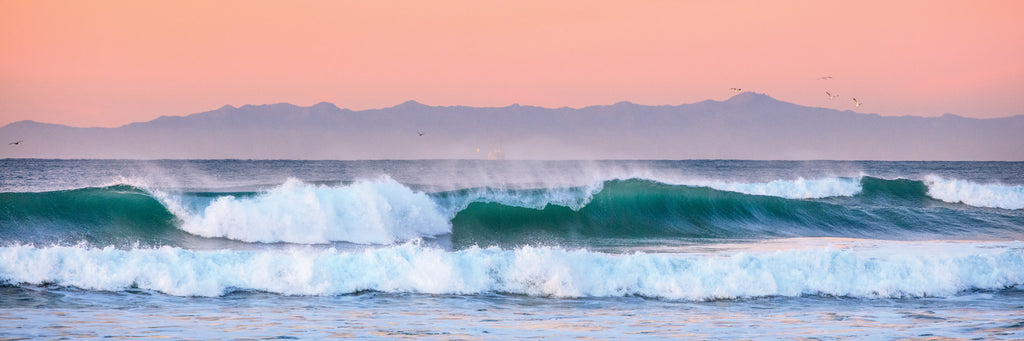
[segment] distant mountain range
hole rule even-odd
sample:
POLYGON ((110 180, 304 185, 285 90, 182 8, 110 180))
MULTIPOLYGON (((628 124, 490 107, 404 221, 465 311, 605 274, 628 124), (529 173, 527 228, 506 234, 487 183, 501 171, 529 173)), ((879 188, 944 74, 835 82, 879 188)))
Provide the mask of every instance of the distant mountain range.
POLYGON ((30 121, 15 122, 0 128, 0 136, 6 141, 24 140, 21 144, 4 146, 0 158, 239 159, 471 159, 501 156, 511 159, 764 159, 787 160, 825 159, 842 160, 1024 160, 1024 116, 990 119, 972 119, 949 114, 932 118, 908 116, 891 117, 796 105, 747 91, 724 101, 706 101, 675 106, 647 106, 624 102, 612 105, 554 109, 516 105, 494 108, 429 106, 411 101, 389 108, 354 111, 323 102, 306 108, 289 104, 226 106, 216 110, 184 116, 167 116, 114 128, 81 128, 30 121))

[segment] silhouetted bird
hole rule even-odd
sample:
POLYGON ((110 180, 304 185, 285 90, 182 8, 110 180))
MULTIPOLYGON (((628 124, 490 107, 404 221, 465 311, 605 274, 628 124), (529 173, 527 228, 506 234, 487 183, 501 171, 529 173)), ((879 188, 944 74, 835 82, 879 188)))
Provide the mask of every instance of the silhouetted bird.
POLYGON ((424 134, 423 132, 419 131, 417 131, 418 135, 419 136, 423 136, 424 134))
POLYGON ((829 99, 830 100, 831 100, 838 97, 838 95, 833 95, 831 94, 827 91, 825 92, 829 99))
POLYGON ((739 92, 742 90, 739 88, 730 88, 730 90, 732 90, 734 92, 739 92))
POLYGON ((14 142, 10 142, 9 145, 18 145, 24 141, 22 140, 21 140, 14 142))
POLYGON ((819 77, 818 80, 829 80, 833 78, 830 76, 821 76, 823 77, 819 77))
POLYGON ((854 103, 855 101, 855 106, 858 107, 860 107, 862 103, 855 98, 853 98, 854 103))

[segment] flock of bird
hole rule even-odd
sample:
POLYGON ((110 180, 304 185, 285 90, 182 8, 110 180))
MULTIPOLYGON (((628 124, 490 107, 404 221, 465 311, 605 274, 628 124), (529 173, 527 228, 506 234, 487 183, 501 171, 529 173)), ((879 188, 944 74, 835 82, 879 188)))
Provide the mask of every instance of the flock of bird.
MULTIPOLYGON (((828 97, 829 101, 839 97, 838 95, 834 95, 828 91, 825 91, 825 93, 828 97)), ((862 103, 855 98, 852 98, 852 99, 854 103, 855 107, 860 107, 862 103)), ((823 76, 818 78, 818 80, 831 80, 833 76, 823 76)))
MULTIPOLYGON (((824 91, 829 100, 835 99, 839 97, 838 94, 833 94, 828 91, 824 91)), ((859 107, 863 104, 855 98, 852 98, 855 107, 859 107)), ((832 76, 823 76, 816 79, 826 81, 832 79, 832 76)), ((734 87, 729 89, 735 93, 739 93, 743 89, 734 87)))

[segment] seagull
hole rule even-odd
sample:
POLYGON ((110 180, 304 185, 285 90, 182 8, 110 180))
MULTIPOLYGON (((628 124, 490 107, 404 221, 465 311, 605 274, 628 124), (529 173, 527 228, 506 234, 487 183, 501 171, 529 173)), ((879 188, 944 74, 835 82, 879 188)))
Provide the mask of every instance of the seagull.
POLYGON ((417 131, 418 135, 419 136, 423 136, 424 134, 423 132, 419 131, 417 131))
POLYGON ((742 90, 739 88, 730 88, 730 90, 732 90, 734 92, 739 92, 742 90))
POLYGON ((838 97, 838 95, 833 95, 829 92, 827 91, 825 92, 829 99, 830 100, 831 100, 838 97))
POLYGON ((818 80, 828 80, 832 79, 832 76, 821 76, 823 77, 819 77, 818 80))
POLYGON ((853 98, 854 103, 855 101, 855 106, 858 107, 860 107, 862 103, 860 102, 855 98, 853 98))
POLYGON ((10 142, 9 145, 18 145, 23 142, 23 140, 19 140, 15 142, 10 142))

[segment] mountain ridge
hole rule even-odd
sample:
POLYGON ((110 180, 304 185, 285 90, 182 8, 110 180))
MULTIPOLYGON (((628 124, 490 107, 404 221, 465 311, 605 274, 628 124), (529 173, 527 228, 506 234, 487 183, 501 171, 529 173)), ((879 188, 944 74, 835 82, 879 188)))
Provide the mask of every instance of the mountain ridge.
POLYGON ((489 151, 500 149, 511 159, 667 159, 728 158, 743 159, 1024 160, 1024 139, 1018 136, 1024 129, 1024 115, 995 119, 977 119, 948 114, 939 117, 889 116, 807 106, 781 101, 764 94, 744 92, 723 101, 708 100, 689 104, 650 106, 625 101, 579 108, 548 108, 515 104, 503 107, 430 106, 411 100, 391 107, 353 111, 324 101, 307 107, 287 103, 229 106, 184 116, 162 116, 152 120, 108 128, 83 128, 25 120, 12 123, 0 128, 2 138, 27 141, 16 148, 6 147, 0 157, 77 158, 129 158, 383 159, 485 158, 489 151))
POLYGON ((659 107, 676 107, 696 105, 711 103, 728 103, 732 101, 739 103, 747 103, 751 101, 749 94, 762 99, 767 99, 769 103, 776 103, 807 108, 833 110, 838 112, 881 117, 903 117, 933 119, 942 118, 957 118, 973 120, 983 120, 1010 119, 1024 116, 1024 114, 989 118, 975 118, 949 113, 945 113, 939 116, 928 116, 906 115, 885 116, 875 113, 866 113, 856 112, 848 109, 844 110, 830 108, 806 106, 779 100, 764 94, 753 92, 742 92, 728 99, 720 101, 710 99, 698 102, 673 105, 669 104, 661 105, 650 105, 634 103, 630 101, 622 101, 607 105, 594 105, 575 108, 569 107, 563 107, 553 108, 515 103, 502 107, 477 107, 457 105, 453 106, 434 106, 421 103, 415 100, 409 100, 393 106, 373 109, 355 110, 339 107, 333 103, 324 101, 305 107, 285 102, 262 104, 248 104, 238 107, 228 104, 216 109, 184 115, 163 115, 148 121, 131 122, 117 127, 85 127, 73 126, 57 123, 43 122, 32 120, 22 120, 9 123, 1 128, 13 125, 27 123, 75 128, 93 128, 110 129, 151 122, 164 119, 184 118, 218 112, 230 111, 247 110, 254 108, 285 106, 304 109, 312 109, 316 108, 343 111, 357 112, 374 111, 397 108, 464 108, 487 109, 523 108, 554 110, 564 109, 577 110, 594 108, 615 107, 624 105, 650 108, 659 107))

